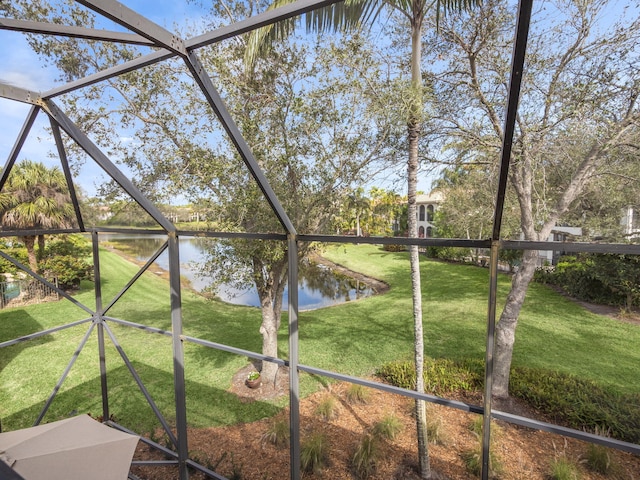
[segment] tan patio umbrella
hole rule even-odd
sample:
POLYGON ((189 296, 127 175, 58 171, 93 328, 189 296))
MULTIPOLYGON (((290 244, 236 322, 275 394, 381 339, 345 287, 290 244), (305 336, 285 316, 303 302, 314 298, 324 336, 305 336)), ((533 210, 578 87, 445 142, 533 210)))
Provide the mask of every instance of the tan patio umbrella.
POLYGON ((89 415, 81 415, 72 418, 15 431, 0 433, 0 461, 3 461, 26 480, 123 480, 127 478, 131 462, 139 437, 116 430, 94 420, 89 415))

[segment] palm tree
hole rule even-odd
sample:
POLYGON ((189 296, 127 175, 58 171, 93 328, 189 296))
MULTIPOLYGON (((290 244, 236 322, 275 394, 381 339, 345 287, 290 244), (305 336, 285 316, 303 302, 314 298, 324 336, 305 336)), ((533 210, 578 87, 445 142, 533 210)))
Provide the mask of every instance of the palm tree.
MULTIPOLYGON (((407 165, 408 191, 408 234, 410 238, 418 238, 416 200, 418 161, 418 144, 421 132, 423 109, 421 62, 421 40, 425 18, 431 7, 435 10, 436 18, 448 11, 461 11, 481 3, 481 0, 437 0, 433 2, 426 0, 347 0, 306 14, 307 29, 314 32, 356 30, 364 24, 373 24, 385 6, 407 18, 410 29, 411 53, 410 65, 411 73, 410 102, 407 121, 408 156, 407 165)), ((424 362, 424 343, 422 317, 422 302, 418 246, 413 244, 410 248, 410 261, 412 285, 414 329, 414 355, 416 370, 416 391, 424 394, 423 366, 424 362)), ((276 40, 285 38, 295 29, 295 20, 291 19, 253 31, 248 41, 245 57, 245 62, 250 70, 258 57, 266 52, 276 40)), ((421 478, 426 479, 431 478, 431 472, 428 451, 425 402, 416 399, 416 418, 421 478)), ((294 0, 275 0, 268 9, 273 9, 292 2, 294 0)))
MULTIPOLYGON (((41 163, 25 160, 14 166, 0 195, 0 217, 2 228, 21 230, 32 229, 67 228, 73 224, 74 212, 64 175, 60 169, 56 167, 48 168, 41 163)), ((38 265, 35 249, 36 235, 26 235, 20 237, 27 250, 31 270, 37 273, 38 265)), ((39 255, 43 255, 45 243, 43 235, 38 235, 39 255)))

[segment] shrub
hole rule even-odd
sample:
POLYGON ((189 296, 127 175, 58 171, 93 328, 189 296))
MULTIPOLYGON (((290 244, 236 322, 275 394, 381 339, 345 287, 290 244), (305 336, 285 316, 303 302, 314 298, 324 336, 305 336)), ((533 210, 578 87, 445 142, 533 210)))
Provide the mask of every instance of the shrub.
POLYGON ((432 412, 428 410, 426 419, 427 425, 427 435, 429 443, 436 445, 446 445, 449 443, 449 439, 447 433, 444 429, 444 426, 441 417, 436 415, 432 412))
POLYGON ((49 257, 58 256, 72 256, 78 258, 82 258, 91 255, 92 251, 92 244, 84 236, 77 234, 72 234, 61 237, 55 237, 46 244, 45 251, 45 256, 49 257))
MULTIPOLYGON (((482 472, 482 448, 480 440, 476 447, 463 453, 462 456, 466 469, 472 474, 479 477, 482 472)), ((489 453, 489 472, 488 477, 491 479, 499 479, 503 471, 503 464, 493 448, 490 448, 489 453)))
MULTIPOLYGON (((483 416, 479 415, 475 417, 470 426, 470 430, 479 437, 481 437, 483 433, 484 420, 483 416)), ((493 420, 491 420, 491 440, 492 442, 501 436, 502 430, 498 424, 493 420)))
POLYGON ((540 369, 526 368, 516 368, 511 372, 510 385, 510 392, 513 396, 525 400, 529 405, 550 417, 556 422, 574 428, 594 432, 600 429, 608 430, 613 438, 634 443, 640 442, 640 411, 634 406, 640 404, 640 395, 634 394, 622 395, 615 391, 590 380, 579 379, 572 375, 540 369))
POLYGON ((365 434, 355 451, 351 461, 354 472, 357 477, 361 479, 367 478, 369 476, 375 471, 379 453, 378 446, 378 441, 376 436, 369 434, 365 434))
POLYGON ((361 385, 357 384, 351 384, 346 391, 346 398, 349 404, 368 404, 370 397, 370 391, 365 387, 361 385))
POLYGON ((40 269, 46 278, 57 278, 60 288, 72 288, 80 285, 81 280, 91 278, 92 268, 86 261, 70 256, 56 256, 44 259, 40 264, 40 269))
POLYGON ((379 438, 383 438, 385 439, 392 440, 401 432, 403 427, 402 423, 398 417, 392 414, 388 414, 390 415, 385 415, 382 419, 375 424, 372 430, 373 435, 379 438))
MULTIPOLYGON (((512 396, 523 400, 532 407, 559 424, 580 430, 594 432, 598 429, 607 429, 613 438, 633 443, 640 443, 640 411, 636 406, 640 404, 640 394, 621 394, 611 387, 604 386, 590 380, 580 379, 572 375, 548 370, 525 367, 512 368, 509 390, 512 396)), ((425 361, 425 389, 438 395, 459 392, 477 392, 482 388, 484 376, 482 362, 476 361, 455 361, 444 359, 430 360, 425 361)), ((410 389, 415 388, 415 369, 412 361, 398 362, 385 363, 377 372, 384 380, 398 387, 410 389)))
MULTIPOLYGON (((427 359, 424 365, 424 373, 425 391, 433 393, 437 395, 476 390, 482 386, 484 379, 483 367, 481 362, 472 361, 458 362, 447 359, 427 359)), ((415 368, 412 361, 398 361, 385 364, 377 370, 378 375, 388 382, 402 388, 415 389, 415 368)))
POLYGON ((301 460, 301 469, 305 472, 318 474, 325 465, 328 451, 328 443, 326 437, 321 433, 313 433, 301 443, 301 450, 300 454, 301 460))
MULTIPOLYGON (((28 265, 29 263, 27 251, 24 247, 14 247, 10 248, 2 248, 3 252, 24 265, 28 265)), ((20 271, 15 265, 4 258, 0 257, 0 273, 7 273, 15 275, 20 271)), ((4 281, 4 279, 0 279, 0 281, 4 281)))

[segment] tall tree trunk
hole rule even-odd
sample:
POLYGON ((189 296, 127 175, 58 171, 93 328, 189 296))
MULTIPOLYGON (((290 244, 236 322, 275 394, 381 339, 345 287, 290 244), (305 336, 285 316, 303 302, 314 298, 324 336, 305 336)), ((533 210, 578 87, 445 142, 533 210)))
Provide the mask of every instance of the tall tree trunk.
MULTIPOLYGON (((262 336, 262 354, 269 357, 278 358, 278 333, 281 321, 283 295, 287 280, 287 262, 286 258, 272 265, 266 278, 262 274, 264 266, 259 258, 253 258, 254 279, 260 300, 261 308, 262 322, 259 330, 262 336)), ((267 361, 262 361, 261 377, 264 384, 275 385, 278 369, 278 364, 267 361)))
MULTIPOLYGON (((408 181, 408 233, 410 238, 418 238, 416 199, 418 162, 418 143, 421 131, 422 96, 421 57, 421 30, 422 16, 416 19, 414 14, 411 43, 412 48, 411 65, 411 99, 412 103, 408 123, 408 161, 407 165, 408 181)), ((418 245, 410 245, 410 261, 412 288, 414 328, 414 354, 416 373, 416 392, 424 393, 424 345, 421 284, 418 245)), ((431 473, 428 446, 426 414, 426 406, 423 400, 415 400, 416 420, 420 473, 421 479, 431 479, 431 473)))
POLYGON ((37 259, 40 260, 44 258, 45 244, 45 236, 45 234, 38 235, 37 240, 38 238, 38 246, 37 259))
POLYGON ((38 266, 37 259, 35 251, 35 244, 36 236, 26 236, 21 238, 25 245, 27 251, 30 269, 34 272, 38 272, 38 266))
POLYGON ((534 275, 537 264, 538 251, 525 251, 520 268, 513 278, 511 289, 507 297, 506 303, 496 329, 496 345, 493 378, 493 396, 506 399, 509 395, 509 377, 515 339, 515 333, 520 313, 528 287, 534 275))
MULTIPOLYGON (((278 358, 278 321, 274 312, 273 306, 273 302, 271 298, 261 298, 262 322, 260 328, 260 332, 262 336, 262 354, 274 358, 278 358)), ((268 384, 275 385, 276 378, 279 366, 275 363, 267 361, 262 362, 261 376, 263 383, 268 384)))

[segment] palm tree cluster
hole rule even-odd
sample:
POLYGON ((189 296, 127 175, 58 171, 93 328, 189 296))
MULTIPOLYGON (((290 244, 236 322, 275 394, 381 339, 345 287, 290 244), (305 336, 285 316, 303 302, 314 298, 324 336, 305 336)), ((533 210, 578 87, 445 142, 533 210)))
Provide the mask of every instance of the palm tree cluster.
MULTIPOLYGON (((1 228, 5 230, 25 230, 65 228, 71 228, 74 223, 74 211, 66 181, 63 172, 57 167, 48 167, 41 163, 25 160, 14 166, 5 184, 0 192, 0 214, 1 228)), ((38 272, 38 265, 35 247, 36 238, 38 238, 38 254, 44 253, 45 240, 44 235, 26 234, 18 236, 28 251, 29 265, 32 271, 38 272)))

